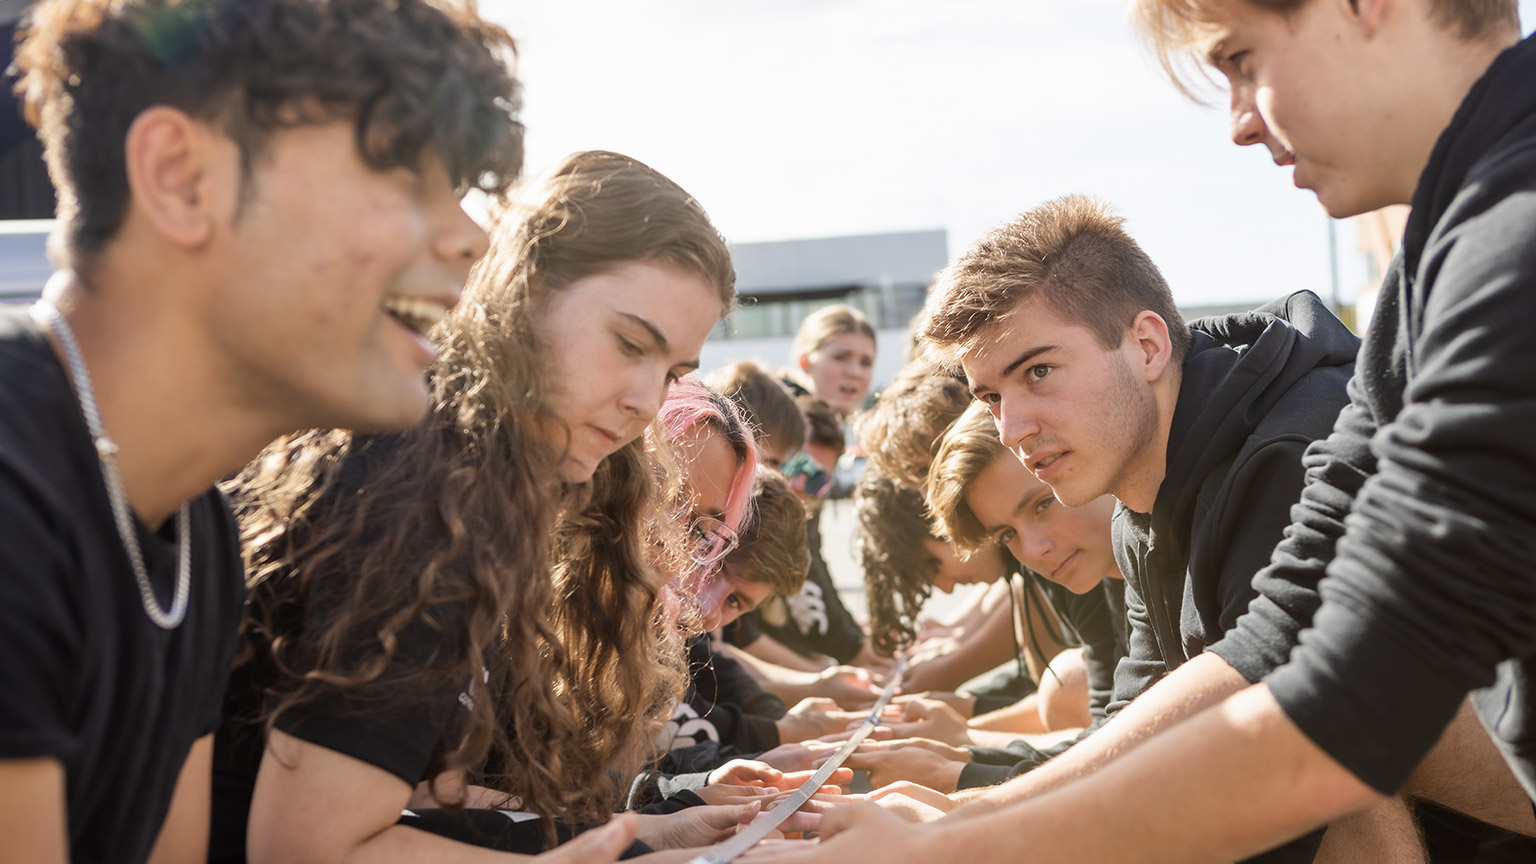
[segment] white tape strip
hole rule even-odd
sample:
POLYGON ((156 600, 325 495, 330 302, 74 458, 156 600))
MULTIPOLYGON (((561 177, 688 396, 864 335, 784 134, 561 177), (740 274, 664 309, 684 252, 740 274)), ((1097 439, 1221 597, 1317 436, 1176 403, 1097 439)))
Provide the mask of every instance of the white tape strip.
POLYGON ((758 843, 807 802, 832 774, 873 730, 879 723, 880 716, 899 685, 906 668, 906 656, 900 656, 870 714, 844 745, 830 758, 798 789, 755 818, 751 823, 731 838, 712 847, 704 853, 691 860, 688 864, 727 864, 758 843))

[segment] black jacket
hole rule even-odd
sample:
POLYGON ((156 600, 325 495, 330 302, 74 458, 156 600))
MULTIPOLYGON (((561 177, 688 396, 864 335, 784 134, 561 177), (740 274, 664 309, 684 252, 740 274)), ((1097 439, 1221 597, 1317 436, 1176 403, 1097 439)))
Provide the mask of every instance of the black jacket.
MULTIPOLYGON (((1126 581, 1125 599, 1130 626, 1129 654, 1117 671, 1111 715, 1170 671, 1205 650, 1232 629, 1255 595, 1251 582, 1278 543, 1303 486, 1302 452, 1312 441, 1326 435, 1346 400, 1345 384, 1353 372, 1359 341, 1312 293, 1303 290, 1249 313, 1196 320, 1168 440, 1166 472, 1151 514, 1138 514, 1121 505, 1116 509, 1113 530, 1116 557, 1126 581)), ((1253 671, 1235 663, 1239 671, 1253 678, 1253 671)))
POLYGON ((1287 664, 1264 680, 1286 713, 1313 741, 1366 783, 1385 793, 1395 790, 1433 744, 1467 692, 1527 791, 1536 797, 1536 704, 1528 678, 1536 669, 1536 330, 1536 43, 1529 39, 1501 54, 1470 92, 1437 143, 1415 194, 1401 254, 1384 284, 1346 408, 1327 441, 1307 455, 1308 483, 1294 526, 1257 582, 1262 594, 1233 636, 1214 649, 1226 659, 1260 658, 1277 667, 1287 658, 1264 647, 1311 623, 1287 664), (1292 602, 1323 577, 1320 606, 1292 602))

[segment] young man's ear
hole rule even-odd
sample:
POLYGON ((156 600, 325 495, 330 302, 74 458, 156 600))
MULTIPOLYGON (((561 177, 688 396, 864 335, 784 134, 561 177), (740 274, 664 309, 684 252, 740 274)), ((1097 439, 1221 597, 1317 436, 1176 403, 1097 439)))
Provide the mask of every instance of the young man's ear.
POLYGON ((1360 28, 1363 35, 1368 38, 1375 36, 1379 30, 1388 4, 1402 6, 1390 0, 1333 0, 1341 6, 1346 18, 1360 28))
POLYGON ((808 372, 811 364, 808 353, 800 354, 796 357, 796 366, 803 372, 808 372))
POLYGON ((130 126, 124 145, 130 209, 138 212, 151 228, 169 243, 191 249, 207 244, 216 230, 218 212, 228 194, 238 195, 238 186, 232 190, 217 189, 221 175, 229 173, 228 150, 235 149, 235 169, 238 173, 238 152, 233 142, 213 134, 210 128, 177 109, 166 106, 154 106, 141 113, 130 126))
POLYGON ((1160 379, 1172 360, 1172 343, 1167 323, 1161 316, 1150 310, 1143 310, 1133 320, 1128 330, 1127 339, 1134 342, 1136 367, 1144 374, 1148 382, 1160 379))

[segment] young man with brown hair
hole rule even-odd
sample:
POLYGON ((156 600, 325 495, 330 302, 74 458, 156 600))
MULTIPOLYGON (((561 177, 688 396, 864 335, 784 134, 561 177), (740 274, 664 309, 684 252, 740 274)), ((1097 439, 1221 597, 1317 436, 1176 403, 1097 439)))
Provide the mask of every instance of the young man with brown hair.
MULTIPOLYGON (((1113 549, 1124 580, 1129 629, 1127 655, 1117 666, 1110 718, 1164 677, 1222 639, 1253 599, 1252 576, 1268 560, 1303 484, 1302 451, 1327 431, 1342 405, 1359 341, 1310 293, 1303 291, 1253 312, 1185 324, 1160 273, 1105 205, 1082 195, 1043 204, 985 235, 945 270, 921 335, 935 355, 952 357, 964 370, 974 396, 992 412, 1002 443, 1066 506, 1081 506, 1110 493, 1121 502, 1113 517, 1113 549)), ((1265 860, 1312 860, 1312 846, 1304 842, 1269 854, 1265 860)), ((1254 650, 1280 650, 1268 643, 1254 650)))
MULTIPOLYGON (((201 862, 207 854, 210 757, 243 601, 242 563, 228 506, 213 486, 279 435, 304 426, 401 429, 419 420, 428 405, 424 371, 435 357, 424 334, 456 299, 470 268, 486 249, 486 234, 459 206, 469 187, 499 189, 513 181, 522 160, 510 37, 459 6, 421 0, 240 0, 48 0, 33 7, 17 57, 25 105, 40 133, 60 202, 55 275, 37 307, 0 313, 0 612, 0 861, 201 862)), ((599 857, 629 841, 617 835, 586 851, 599 857)))
POLYGON ((865 810, 830 816, 822 832, 837 835, 824 851, 889 844, 895 860, 920 860, 929 848, 991 861, 1011 857, 1011 838, 1025 837, 1035 861, 1217 861, 1242 856, 1363 808, 1404 787, 1508 829, 1535 832, 1536 708, 1529 682, 1536 645, 1536 585, 1528 570, 1536 528, 1529 421, 1536 398, 1536 361, 1527 324, 1536 311, 1536 263, 1531 254, 1536 212, 1536 43, 1521 40, 1514 0, 1312 0, 1280 2, 1139 0, 1137 14, 1173 68, 1182 52, 1207 59, 1231 84, 1232 136, 1239 145, 1261 144, 1338 218, 1399 202, 1413 205, 1400 256, 1387 277, 1346 406, 1327 440, 1307 453, 1308 483, 1285 539, 1255 582, 1261 594, 1230 637, 1163 681, 1121 717, 1159 736, 1121 736, 1120 745, 1013 796, 1014 806, 965 808, 930 829, 909 829, 865 810), (1261 683, 1253 684, 1229 660, 1278 635, 1295 650, 1267 656, 1261 683), (1095 808, 1116 809, 1116 831, 1099 830, 1095 808), (1137 792, 1155 785, 1166 793, 1154 798, 1137 792), (1201 670, 1212 683, 1190 687, 1201 670))

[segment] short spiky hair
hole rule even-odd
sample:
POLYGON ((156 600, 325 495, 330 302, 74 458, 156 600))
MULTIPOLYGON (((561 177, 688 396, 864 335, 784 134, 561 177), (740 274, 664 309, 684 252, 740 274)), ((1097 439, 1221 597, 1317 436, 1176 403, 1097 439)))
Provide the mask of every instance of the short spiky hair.
MULTIPOLYGON (((1208 82, 1200 46, 1219 17, 1222 8, 1241 3, 1284 15, 1293 13, 1310 0, 1134 0, 1131 12, 1135 27, 1153 51, 1162 67, 1180 90, 1198 101, 1197 84, 1208 82)), ((1475 41, 1503 30, 1520 33, 1518 0, 1428 0, 1429 13, 1434 21, 1466 41, 1475 41)))
POLYGON ((450 0, 46 0, 31 9, 25 39, 15 54, 28 118, 40 131, 65 230, 64 245, 73 267, 82 270, 118 231, 130 202, 123 143, 134 120, 150 106, 167 105, 220 129, 239 146, 246 176, 270 134, 282 128, 338 120, 354 122, 359 155, 375 169, 417 168, 422 151, 432 150, 458 185, 499 191, 513 182, 522 164, 522 129, 516 118, 517 86, 508 67, 515 45, 506 32, 450 0))
POLYGON ((921 324, 920 340, 939 359, 950 361, 986 329, 1014 312, 1023 301, 1037 297, 1061 317, 1090 328, 1106 348, 1118 347, 1134 317, 1145 309, 1157 313, 1168 325, 1175 363, 1183 361, 1190 334, 1156 265, 1124 229, 1124 222, 1106 203, 1086 195, 1072 195, 1047 202, 986 233, 941 273, 921 324))
POLYGON ((925 484, 930 464, 945 430, 974 401, 963 379, 920 358, 908 364, 881 394, 874 408, 860 416, 856 423, 856 435, 871 464, 878 465, 884 474, 899 483, 919 489, 925 484))
POLYGON ((767 586, 781 596, 793 596, 801 590, 810 568, 805 509, 786 479, 775 469, 760 466, 755 473, 752 498, 753 507, 740 532, 739 546, 726 557, 726 565, 748 582, 767 586))
POLYGON ((965 501, 967 491, 978 476, 1000 458, 1014 458, 1000 440, 993 418, 982 403, 974 403, 944 434, 930 470, 927 497, 930 514, 937 529, 950 539, 958 554, 966 558, 990 542, 985 529, 965 501))

